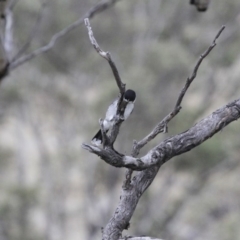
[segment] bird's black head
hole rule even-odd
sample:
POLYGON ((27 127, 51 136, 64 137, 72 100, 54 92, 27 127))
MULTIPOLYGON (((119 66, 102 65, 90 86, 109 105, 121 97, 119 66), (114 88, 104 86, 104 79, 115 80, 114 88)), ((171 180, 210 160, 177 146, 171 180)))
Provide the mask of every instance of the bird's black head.
POLYGON ((134 91, 130 89, 128 89, 124 94, 124 99, 131 102, 134 102, 136 98, 136 94, 135 91, 134 91))

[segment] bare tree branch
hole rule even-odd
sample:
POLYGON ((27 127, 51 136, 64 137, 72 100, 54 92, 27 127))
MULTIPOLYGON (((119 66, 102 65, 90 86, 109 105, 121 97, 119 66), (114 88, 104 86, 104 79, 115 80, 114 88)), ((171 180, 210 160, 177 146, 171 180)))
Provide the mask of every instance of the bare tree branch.
MULTIPOLYGON (((202 120, 190 129, 180 134, 169 138, 162 142, 150 151, 152 160, 157 162, 157 164, 153 165, 145 170, 138 172, 131 180, 132 170, 127 171, 127 178, 123 185, 120 201, 111 219, 103 230, 103 240, 116 240, 120 238, 123 230, 128 228, 129 222, 142 195, 151 184, 157 174, 160 167, 168 160, 175 156, 190 150, 197 146, 211 137, 231 122, 240 118, 240 98, 223 107, 202 120)), ((161 121, 147 137, 150 139, 143 138, 142 142, 143 146, 155 136, 166 128, 167 124, 180 110, 180 105, 185 94, 191 82, 191 76, 185 85, 187 85, 186 90, 181 91, 180 95, 174 110, 161 121)), ((195 66, 192 76, 192 81, 194 79, 198 69, 204 57, 208 55, 211 50, 216 44, 215 42, 225 27, 222 27, 214 39, 212 46, 203 55, 195 66)), ((132 156, 137 156, 139 152, 138 143, 134 143, 135 149, 133 147, 132 156)), ((144 157, 139 159, 143 162, 142 167, 146 163, 144 157)), ((137 164, 135 160, 135 167, 137 164)))
MULTIPOLYGON (((166 126, 170 120, 177 115, 181 108, 180 106, 184 96, 190 85, 197 75, 197 72, 202 61, 211 51, 216 45, 216 41, 226 26, 222 26, 215 37, 212 43, 209 47, 200 57, 195 66, 191 75, 187 80, 184 87, 181 91, 176 104, 174 110, 169 114, 154 128, 152 132, 140 141, 134 143, 133 147, 132 156, 126 156, 115 151, 112 147, 112 145, 103 149, 98 148, 85 144, 82 145, 83 148, 97 155, 106 162, 111 165, 117 167, 125 167, 134 170, 140 171, 148 168, 156 164, 163 163, 174 156, 179 154, 172 150, 170 158, 167 159, 164 151, 160 152, 152 150, 150 151, 144 156, 140 158, 135 157, 139 154, 140 149, 156 136, 158 134, 168 127, 166 126)), ((202 126, 194 130, 195 135, 192 137, 192 142, 197 142, 192 146, 194 147, 200 144, 214 134, 219 130, 214 127, 208 129, 209 136, 198 138, 198 135, 205 126, 202 126), (194 140, 194 136, 197 137, 194 140), (200 130, 198 133, 197 129, 200 130)), ((85 23, 88 28, 89 34, 90 39, 92 44, 97 51, 104 59, 107 53, 102 51, 94 37, 88 19, 85 23)), ((130 182, 131 172, 127 172, 128 179, 126 181, 125 185, 130 182)), ((170 144, 165 140, 167 146, 163 146, 163 149, 168 149, 167 144, 170 144)), ((190 150, 188 145, 187 147, 182 153, 190 150)), ((214 124, 216 124, 218 120, 215 120, 214 124)), ((184 134, 182 140, 180 141, 184 141, 184 134)), ((118 132, 113 135, 117 136, 118 132)), ((218 121, 222 121, 221 117, 218 121)), ((193 127, 195 129, 197 125, 193 127)), ((174 138, 178 138, 175 135, 174 138)), ((178 148, 178 145, 174 146, 178 148)), ((232 121, 237 120, 233 119, 232 121)), ((227 109, 227 105, 225 108, 227 109)))
POLYGON ((155 161, 156 162, 151 162, 151 154, 147 154, 147 155, 141 158, 137 159, 130 156, 125 156, 117 152, 112 148, 107 146, 103 149, 99 148, 95 146, 91 146, 87 144, 82 144, 83 149, 87 150, 97 155, 107 163, 115 167, 126 167, 135 170, 142 170, 147 168, 158 163, 155 161))
POLYGON ((92 29, 88 18, 87 18, 83 21, 85 21, 85 24, 88 30, 89 38, 91 43, 95 49, 99 54, 101 56, 107 60, 111 68, 121 95, 123 95, 125 91, 125 84, 122 83, 121 79, 116 66, 112 59, 110 54, 109 52, 105 52, 101 49, 96 40, 94 37, 92 29))
POLYGON ((1 41, 0 46, 0 83, 4 77, 8 74, 9 62, 13 49, 13 17, 12 10, 15 5, 17 2, 17 0, 5 0, 0 3, 0 20, 1 18, 0 25, 1 23, 0 30, 0 37, 1 41))
POLYGON ((5 10, 5 24, 4 39, 3 44, 8 61, 10 61, 10 60, 12 56, 14 47, 13 38, 13 15, 12 8, 8 7, 5 10))
POLYGON ((178 108, 182 106, 180 106, 184 96, 185 96, 185 94, 193 80, 196 78, 198 70, 204 58, 206 58, 211 51, 216 45, 217 44, 216 41, 219 37, 225 28, 225 26, 222 26, 215 37, 212 43, 206 51, 202 54, 201 54, 199 59, 196 64, 192 73, 190 77, 188 77, 188 78, 185 85, 181 91, 181 92, 176 103, 175 109, 179 109, 178 108))
POLYGON ((34 25, 25 43, 22 47, 17 53, 11 60, 11 62, 13 62, 15 61, 23 55, 27 50, 31 44, 31 43, 35 36, 39 28, 41 20, 42 20, 44 11, 45 10, 47 5, 47 1, 45 0, 43 0, 41 6, 41 8, 39 12, 34 25))
POLYGON ((173 157, 189 151, 202 143, 211 137, 222 129, 230 123, 239 119, 240 117, 240 99, 234 101, 219 109, 203 119, 191 128, 184 132, 169 138, 165 140, 158 145, 154 148, 149 151, 144 157, 138 158, 123 155, 108 147, 103 149, 85 144, 82 145, 83 148, 97 155, 107 163, 115 167, 125 167, 134 170, 140 171, 148 168, 155 165, 161 165, 173 157))
POLYGON ((76 21, 57 33, 53 35, 48 44, 39 48, 28 54, 17 59, 12 62, 11 62, 9 67, 11 70, 14 69, 19 66, 34 58, 40 54, 44 53, 48 51, 52 48, 53 48, 55 44, 59 39, 67 34, 74 29, 82 24, 83 24, 85 18, 91 18, 95 16, 95 14, 99 13, 110 7, 120 0, 107 0, 109 1, 105 1, 101 2, 92 8, 82 17, 77 20, 76 21))
POLYGON ((140 141, 134 144, 132 152, 132 156, 137 156, 139 153, 140 149, 144 146, 150 141, 154 139, 159 133, 168 131, 167 130, 167 124, 178 114, 181 109, 181 103, 185 94, 188 89, 190 85, 197 75, 197 72, 203 60, 211 51, 216 45, 216 41, 221 34, 222 32, 225 28, 225 26, 222 26, 220 30, 219 30, 212 43, 206 51, 202 54, 201 54, 199 59, 196 64, 190 77, 188 77, 186 82, 185 85, 181 91, 176 103, 176 104, 172 112, 171 112, 160 122, 155 127, 151 132, 150 134, 149 134, 140 141))

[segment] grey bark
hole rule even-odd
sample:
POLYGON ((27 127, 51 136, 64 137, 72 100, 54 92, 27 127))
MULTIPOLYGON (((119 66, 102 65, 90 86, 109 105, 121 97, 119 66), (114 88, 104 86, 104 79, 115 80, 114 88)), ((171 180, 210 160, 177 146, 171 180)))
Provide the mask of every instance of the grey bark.
MULTIPOLYGON (((191 150, 211 137, 232 122, 240 118, 240 98, 219 109, 203 119, 191 128, 184 132, 169 138, 163 141, 152 150, 151 158, 158 163, 153 166, 140 172, 133 178, 130 184, 123 189, 118 206, 113 216, 103 231, 103 240, 116 240, 120 238, 123 230, 128 228, 129 222, 141 196, 152 182, 161 166, 167 161, 176 156, 191 150)), ((124 166, 132 169, 142 170, 143 166, 139 167, 137 164, 133 165, 124 165, 123 157, 119 157, 118 160, 120 160, 124 166)))
POLYGON ((219 109, 203 119, 191 128, 184 132, 169 138, 162 142, 154 148, 149 151, 146 155, 142 157, 136 158, 130 156, 126 156, 119 153, 112 148, 107 147, 103 149, 85 144, 82 144, 84 148, 97 155, 103 160, 107 163, 115 167, 125 167, 137 171, 141 171, 155 165, 161 165, 173 157, 189 151, 211 137, 227 125, 233 121, 237 120, 239 118, 240 104, 240 99, 234 101, 219 109))

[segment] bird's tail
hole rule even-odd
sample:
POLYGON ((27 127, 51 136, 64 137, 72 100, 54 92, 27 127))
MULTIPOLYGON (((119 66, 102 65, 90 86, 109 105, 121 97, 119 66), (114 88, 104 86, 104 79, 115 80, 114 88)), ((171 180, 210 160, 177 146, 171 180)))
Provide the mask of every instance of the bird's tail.
POLYGON ((101 128, 92 139, 91 143, 92 141, 92 144, 97 145, 101 145, 102 141, 102 137, 101 128))
MULTIPOLYGON (((103 141, 102 136, 101 128, 92 139, 91 143, 97 146, 101 145, 102 143, 102 139, 103 141)), ((108 132, 108 130, 105 131, 108 132)))
POLYGON ((102 135, 101 128, 95 135, 92 140, 91 143, 97 146, 100 146, 102 143, 102 135))

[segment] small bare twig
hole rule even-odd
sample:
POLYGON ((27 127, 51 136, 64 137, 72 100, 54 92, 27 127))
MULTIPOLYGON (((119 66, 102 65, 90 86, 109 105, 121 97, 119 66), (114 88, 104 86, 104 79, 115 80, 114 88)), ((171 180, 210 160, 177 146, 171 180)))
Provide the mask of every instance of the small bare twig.
POLYGON ((182 101, 185 94, 193 80, 196 78, 198 70, 204 58, 207 57, 207 56, 216 45, 216 41, 219 37, 225 28, 225 26, 222 26, 220 30, 219 30, 212 43, 206 51, 202 54, 201 54, 199 59, 196 64, 192 73, 190 77, 188 77, 188 78, 185 85, 181 91, 176 103, 175 108, 176 109, 180 107, 182 101))
POLYGON ((111 68, 121 95, 123 95, 125 91, 125 84, 122 83, 121 79, 116 66, 111 57, 110 53, 108 52, 103 51, 100 47, 95 38, 93 34, 93 32, 88 18, 85 18, 84 20, 86 27, 87 27, 90 41, 94 48, 99 54, 99 55, 107 60, 111 68))
POLYGON ((8 7, 6 7, 5 12, 5 24, 4 39, 3 44, 8 61, 10 61, 11 57, 12 57, 14 45, 13 42, 13 15, 12 8, 8 7))
POLYGON ((212 43, 206 51, 202 54, 201 54, 199 59, 196 64, 190 77, 188 77, 186 82, 185 85, 181 91, 176 103, 176 104, 172 112, 171 112, 160 122, 155 127, 150 133, 136 144, 134 144, 132 151, 132 156, 136 157, 139 153, 141 148, 147 144, 150 141, 156 137, 159 133, 168 131, 167 130, 167 126, 170 121, 178 114, 181 109, 181 104, 184 97, 189 87, 197 75, 198 70, 203 60, 211 51, 216 45, 216 41, 219 37, 225 28, 225 26, 222 26, 220 30, 219 30, 212 43))
POLYGON ((52 36, 50 40, 46 45, 39 48, 35 50, 29 54, 23 56, 11 62, 9 67, 11 70, 14 69, 30 60, 43 53, 47 52, 54 47, 55 43, 62 37, 66 35, 71 31, 77 27, 84 23, 84 19, 87 18, 91 18, 95 16, 96 14, 101 12, 115 4, 115 3, 119 1, 120 0, 107 0, 109 1, 105 1, 101 2, 89 10, 85 15, 74 22, 68 26, 52 36))
MULTIPOLYGON (((132 152, 131 156, 136 157, 137 157, 142 147, 143 147, 150 141, 156 137, 159 133, 163 132, 167 132, 168 127, 168 123, 178 114, 181 109, 181 104, 184 97, 188 89, 195 78, 196 78, 198 70, 203 60, 211 51, 216 45, 216 41, 219 37, 225 28, 225 26, 222 26, 220 30, 219 30, 212 43, 206 51, 202 54, 201 54, 199 59, 196 64, 190 77, 188 77, 184 87, 182 89, 180 93, 173 111, 171 112, 160 122, 158 124, 148 135, 141 140, 139 142, 135 141, 132 148, 132 152)), ((131 181, 132 169, 127 169, 126 172, 125 177, 126 177, 125 181, 122 188, 126 188, 130 186, 131 181)))
POLYGON ((17 60, 19 58, 27 51, 39 28, 40 24, 41 21, 43 17, 44 11, 45 10, 47 5, 47 1, 45 0, 43 0, 41 6, 41 8, 37 16, 36 20, 32 29, 25 43, 22 47, 17 53, 11 60, 11 62, 13 62, 17 60))

